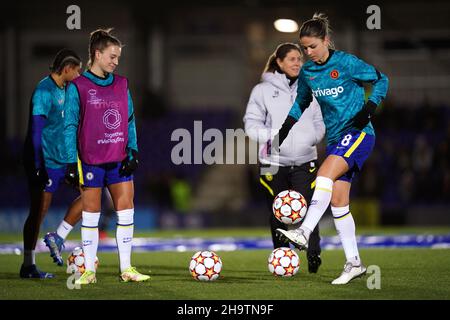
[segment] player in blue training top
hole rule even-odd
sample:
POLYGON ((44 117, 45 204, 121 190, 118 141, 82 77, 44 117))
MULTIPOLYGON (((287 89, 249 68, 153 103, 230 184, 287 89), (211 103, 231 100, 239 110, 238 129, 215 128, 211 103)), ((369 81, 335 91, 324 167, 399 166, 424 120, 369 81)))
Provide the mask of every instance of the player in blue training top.
POLYGON ((327 133, 327 156, 317 173, 316 187, 304 221, 300 228, 289 231, 276 229, 281 238, 291 242, 301 250, 306 248, 310 235, 330 203, 334 220, 346 257, 346 262, 342 274, 331 284, 346 284, 351 280, 364 274, 366 270, 360 259, 355 234, 355 224, 349 208, 349 197, 352 180, 356 172, 360 171, 364 162, 372 151, 375 141, 375 133, 370 120, 380 102, 385 98, 388 87, 388 78, 372 66, 352 55, 344 52, 331 49, 328 20, 323 14, 316 14, 302 25, 299 37, 301 47, 310 60, 304 64, 299 77, 298 92, 296 100, 272 145, 278 152, 278 146, 282 144, 292 126, 297 122, 312 100, 312 94, 320 104, 327 133), (374 88, 366 103, 363 83, 370 83, 374 88))
MULTIPOLYGON (((73 50, 63 49, 56 56, 50 69, 52 73, 40 81, 35 90, 31 99, 28 130, 23 151, 25 169, 28 181, 30 196, 30 211, 23 229, 24 253, 24 260, 20 270, 20 278, 54 278, 53 274, 40 271, 36 266, 35 259, 35 248, 41 224, 50 206, 53 194, 65 179, 67 158, 63 133, 64 125, 64 111, 66 87, 66 83, 71 81, 79 75, 81 64, 81 60, 73 50)), ((79 218, 81 214, 81 201, 79 197, 71 205, 66 215, 70 217, 74 216, 79 218)), ((60 256, 56 256, 52 253, 55 261, 62 261, 60 256)))
POLYGON ((133 174, 138 164, 138 148, 133 104, 128 86, 128 80, 114 72, 119 63, 122 47, 120 40, 111 34, 111 29, 100 29, 91 33, 89 45, 89 55, 88 70, 84 72, 68 86, 67 95, 65 125, 64 129, 69 163, 68 170, 71 177, 79 176, 82 204, 82 223, 81 232, 86 271, 74 284, 86 285, 96 283, 95 257, 97 252, 99 239, 98 224, 100 216, 102 188, 107 187, 110 192, 117 215, 117 226, 116 237, 118 248, 120 268, 120 279, 125 282, 138 282, 150 280, 150 276, 142 274, 131 265, 131 259, 134 225, 134 193, 133 174))

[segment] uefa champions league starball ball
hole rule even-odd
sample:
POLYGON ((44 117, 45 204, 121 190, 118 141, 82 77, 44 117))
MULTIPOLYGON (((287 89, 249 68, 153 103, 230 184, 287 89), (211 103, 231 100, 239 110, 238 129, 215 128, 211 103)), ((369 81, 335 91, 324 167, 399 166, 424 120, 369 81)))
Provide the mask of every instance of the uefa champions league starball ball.
POLYGON ((293 225, 298 223, 303 220, 306 214, 307 210, 307 204, 306 200, 302 194, 294 190, 284 190, 277 195, 274 199, 272 207, 276 219, 283 223, 287 225, 293 225))
POLYGON ((220 273, 222 268, 222 262, 219 256, 215 252, 211 251, 197 251, 192 257, 190 261, 189 269, 192 277, 197 280, 204 281, 213 281, 219 278, 220 273))
MULTIPOLYGON (((67 260, 67 267, 66 271, 69 275, 74 273, 79 274, 83 274, 85 271, 85 259, 83 251, 84 250, 80 247, 76 247, 68 257, 67 260)), ((95 269, 96 271, 98 266, 99 262, 99 261, 97 257, 95 257, 95 269)))
POLYGON ((268 259, 268 268, 271 273, 276 276, 285 277, 289 277, 293 276, 298 272, 299 268, 300 261, 298 256, 296 252, 290 248, 284 247, 280 247, 282 248, 277 248, 273 250, 268 259))

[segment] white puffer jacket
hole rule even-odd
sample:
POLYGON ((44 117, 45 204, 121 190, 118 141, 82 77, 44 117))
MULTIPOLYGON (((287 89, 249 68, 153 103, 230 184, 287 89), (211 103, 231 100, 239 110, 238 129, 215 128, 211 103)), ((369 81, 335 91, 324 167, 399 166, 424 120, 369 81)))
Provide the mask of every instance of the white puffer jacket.
POLYGON ((286 139, 281 146, 279 157, 267 156, 267 145, 278 132, 287 116, 295 100, 297 93, 297 81, 291 86, 289 86, 289 80, 286 76, 275 71, 275 73, 268 72, 262 75, 262 82, 255 86, 251 93, 244 118, 245 131, 249 138, 259 143, 259 150, 258 157, 260 162, 265 164, 285 166, 298 165, 317 159, 317 152, 316 145, 324 138, 325 132, 325 128, 319 104, 314 97, 310 105, 305 111, 298 122, 294 125, 286 139))

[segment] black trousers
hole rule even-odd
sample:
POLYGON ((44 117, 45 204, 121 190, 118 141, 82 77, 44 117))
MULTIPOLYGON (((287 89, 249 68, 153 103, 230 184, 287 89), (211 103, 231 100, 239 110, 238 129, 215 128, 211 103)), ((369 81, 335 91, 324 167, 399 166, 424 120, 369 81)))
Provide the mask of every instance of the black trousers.
MULTIPOLYGON (((278 167, 278 170, 276 174, 270 174, 260 175, 260 185, 264 193, 267 200, 267 205, 269 210, 270 224, 273 243, 275 248, 286 246, 286 244, 278 239, 275 233, 276 228, 287 229, 287 226, 281 222, 277 220, 273 213, 272 208, 274 197, 280 192, 289 189, 295 190, 301 193, 306 199, 308 204, 310 203, 314 189, 311 184, 316 180, 317 166, 316 161, 312 161, 299 166, 278 167)), ((311 234, 307 254, 321 254, 319 228, 318 224, 311 234)))

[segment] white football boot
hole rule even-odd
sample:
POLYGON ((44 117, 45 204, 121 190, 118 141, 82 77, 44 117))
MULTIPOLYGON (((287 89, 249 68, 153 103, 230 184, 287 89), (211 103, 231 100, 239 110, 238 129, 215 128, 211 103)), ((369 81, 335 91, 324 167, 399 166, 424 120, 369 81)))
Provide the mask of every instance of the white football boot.
POLYGON ((284 230, 279 228, 275 230, 281 240, 292 242, 291 243, 300 250, 306 250, 308 247, 308 240, 304 234, 303 230, 299 228, 300 229, 288 230, 284 230))
POLYGON ((367 270, 365 266, 361 264, 358 266, 354 266, 351 262, 347 262, 344 267, 344 269, 340 276, 336 279, 332 281, 332 284, 337 285, 347 284, 349 282, 353 279, 363 276, 366 272, 366 270, 367 270))

